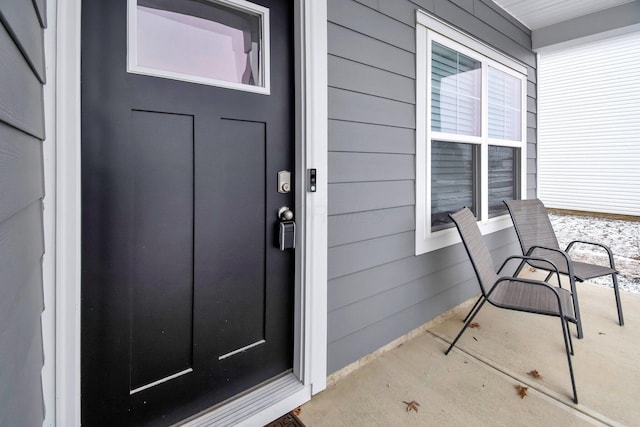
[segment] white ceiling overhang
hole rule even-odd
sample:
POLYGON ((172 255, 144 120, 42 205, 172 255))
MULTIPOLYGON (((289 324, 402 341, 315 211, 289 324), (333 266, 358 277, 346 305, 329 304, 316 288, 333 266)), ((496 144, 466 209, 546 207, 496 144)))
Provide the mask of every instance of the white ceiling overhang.
POLYGON ((493 0, 497 4, 522 23, 532 30, 533 50, 539 50, 553 45, 570 43, 581 38, 585 41, 612 36, 622 33, 640 30, 640 0, 493 0))

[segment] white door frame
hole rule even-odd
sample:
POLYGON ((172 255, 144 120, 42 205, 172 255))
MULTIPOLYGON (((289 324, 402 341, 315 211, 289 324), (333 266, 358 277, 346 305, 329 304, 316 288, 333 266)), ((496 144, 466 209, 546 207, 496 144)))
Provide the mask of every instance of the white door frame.
MULTIPOLYGON (((47 195, 45 199, 45 232, 46 246, 44 281, 46 310, 43 315, 43 331, 45 347, 45 365, 43 369, 44 397, 47 404, 45 426, 80 426, 80 378, 81 236, 80 83, 81 0, 48 0, 49 21, 45 36, 48 76, 48 83, 45 87, 45 112, 49 130, 44 154, 47 195)), ((298 388, 287 396, 263 406, 244 421, 252 424, 265 423, 303 403, 326 387, 327 338, 327 122, 327 0, 297 0, 296 69, 298 88, 296 131, 299 149, 296 155, 297 218, 304 218, 300 232, 300 245, 296 255, 297 260, 296 353, 294 371, 300 382, 298 388), (308 168, 317 168, 317 193, 306 192, 308 168)))

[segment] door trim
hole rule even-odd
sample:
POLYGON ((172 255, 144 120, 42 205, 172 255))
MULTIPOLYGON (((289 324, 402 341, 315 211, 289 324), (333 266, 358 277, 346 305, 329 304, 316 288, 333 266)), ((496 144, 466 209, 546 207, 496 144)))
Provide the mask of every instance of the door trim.
MULTIPOLYGON (((49 25, 45 33, 48 59, 49 82, 45 88, 45 111, 47 123, 54 123, 46 141, 45 160, 48 193, 45 202, 45 237, 48 249, 44 263, 50 266, 44 274, 45 299, 46 310, 42 320, 55 319, 55 328, 43 327, 45 350, 45 363, 43 374, 45 400, 49 405, 44 425, 80 426, 80 311, 81 297, 80 268, 81 264, 80 225, 81 212, 80 115, 80 79, 81 1, 49 0, 49 25)), ((327 174, 328 127, 327 106, 327 0, 296 0, 296 148, 296 212, 302 212, 296 254, 296 285, 294 374, 300 387, 292 387, 276 401, 255 405, 256 410, 248 414, 244 422, 265 423, 303 403, 326 387, 327 321, 327 174), (317 192, 306 192, 308 168, 317 168, 317 192)))

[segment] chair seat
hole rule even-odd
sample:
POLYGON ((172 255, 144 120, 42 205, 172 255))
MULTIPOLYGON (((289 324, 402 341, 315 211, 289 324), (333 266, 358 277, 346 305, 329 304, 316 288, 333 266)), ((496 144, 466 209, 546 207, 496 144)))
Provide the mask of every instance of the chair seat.
POLYGON ((614 273, 618 273, 616 270, 606 266, 599 265, 573 261, 574 274, 577 279, 581 281, 603 276, 609 275, 614 273))
MULTIPOLYGON (((580 262, 572 260, 574 275, 579 281, 582 281, 598 277, 605 276, 615 273, 619 273, 616 270, 609 267, 595 264, 580 262)), ((568 275, 565 259, 560 254, 546 251, 543 256, 548 259, 554 262, 561 274, 568 275)), ((550 266, 548 264, 532 261, 528 263, 536 268, 544 270, 550 270, 550 266)))
MULTIPOLYGON (((560 314, 556 297, 554 292, 545 286, 535 285, 529 285, 513 281, 505 281, 499 283, 494 291, 488 299, 489 302, 499 307, 522 311, 526 311, 555 316, 559 316, 560 314)), ((565 318, 571 321, 575 322, 575 316, 573 306, 571 292, 561 288, 556 288, 559 292, 560 300, 565 318)))

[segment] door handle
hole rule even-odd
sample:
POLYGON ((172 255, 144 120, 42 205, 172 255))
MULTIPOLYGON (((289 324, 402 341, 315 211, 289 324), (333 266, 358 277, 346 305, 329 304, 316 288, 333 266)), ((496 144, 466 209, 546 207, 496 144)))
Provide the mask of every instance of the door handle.
POLYGON ((288 249, 295 249, 295 222, 293 221, 294 215, 292 211, 286 206, 282 206, 278 212, 278 216, 280 220, 279 227, 279 246, 281 251, 284 251, 288 249))
POLYGON ((278 217, 283 221, 289 221, 293 220, 294 215, 292 211, 286 206, 282 206, 279 210, 278 213, 278 217))

